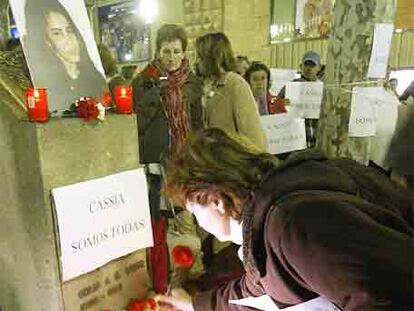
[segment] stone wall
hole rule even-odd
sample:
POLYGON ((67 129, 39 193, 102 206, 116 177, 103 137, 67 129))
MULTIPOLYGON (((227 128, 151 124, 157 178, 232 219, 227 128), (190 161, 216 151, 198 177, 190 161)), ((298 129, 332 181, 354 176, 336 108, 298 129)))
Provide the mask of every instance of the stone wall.
POLYGON ((35 124, 18 120, 4 105, 0 105, 0 169, 0 177, 3 181, 0 193, 0 215, 2 223, 0 227, 0 306, 7 310, 25 311, 34 310, 62 310, 61 295, 59 287, 58 262, 53 233, 52 216, 50 207, 46 206, 43 193, 43 185, 38 162, 39 156, 36 141, 35 124))
POLYGON ((143 293, 147 285, 145 257, 142 251, 105 266, 78 279, 65 283, 65 290, 62 294, 62 284, 59 271, 59 258, 57 237, 50 198, 50 190, 57 187, 108 175, 138 167, 138 146, 135 116, 127 116, 111 115, 101 124, 94 125, 78 119, 51 120, 46 124, 33 123, 18 119, 1 100, 0 105, 0 177, 3 182, 0 191, 0 215, 2 223, 0 227, 0 310, 24 311, 35 310, 43 311, 58 310, 75 311, 92 297, 79 297, 78 293, 89 286, 91 282, 96 283, 117 271, 127 269, 136 262, 140 262, 140 266, 136 273, 122 277, 123 288, 115 295, 102 296, 93 307, 110 308, 119 308, 125 305, 134 294, 143 293))

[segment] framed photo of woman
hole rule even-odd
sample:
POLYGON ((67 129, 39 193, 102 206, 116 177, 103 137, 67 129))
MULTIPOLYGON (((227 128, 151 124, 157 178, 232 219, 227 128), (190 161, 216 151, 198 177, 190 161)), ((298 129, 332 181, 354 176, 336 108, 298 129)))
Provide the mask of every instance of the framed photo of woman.
POLYGON ((84 2, 80 0, 9 0, 20 33, 24 52, 33 83, 36 88, 46 88, 48 92, 49 111, 53 115, 63 115, 78 98, 86 96, 92 97, 101 102, 107 87, 103 70, 84 2))

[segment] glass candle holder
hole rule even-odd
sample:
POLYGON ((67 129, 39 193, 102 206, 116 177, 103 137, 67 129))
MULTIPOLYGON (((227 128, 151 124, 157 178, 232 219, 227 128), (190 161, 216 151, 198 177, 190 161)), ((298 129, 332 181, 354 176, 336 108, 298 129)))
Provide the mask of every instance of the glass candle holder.
POLYGON ((132 106, 133 102, 132 97, 132 87, 127 85, 119 85, 121 86, 116 86, 114 89, 114 94, 116 109, 116 113, 123 114, 131 114, 132 112, 132 106))
POLYGON ((26 104, 28 115, 30 121, 42 122, 46 122, 48 119, 48 106, 47 89, 43 88, 34 89, 36 88, 31 88, 26 91, 26 104))

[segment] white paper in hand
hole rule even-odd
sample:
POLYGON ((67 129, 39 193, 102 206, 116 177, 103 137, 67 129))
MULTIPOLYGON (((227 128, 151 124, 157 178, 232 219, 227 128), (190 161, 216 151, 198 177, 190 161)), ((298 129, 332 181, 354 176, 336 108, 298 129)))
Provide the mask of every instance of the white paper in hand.
POLYGON ((259 297, 251 297, 245 298, 238 300, 230 300, 229 303, 239 305, 266 311, 275 311, 279 310, 288 311, 341 311, 336 306, 326 299, 322 297, 317 298, 294 306, 282 309, 279 309, 273 301, 268 295, 264 295, 259 297))
POLYGON ((249 297, 238 300, 230 300, 229 303, 232 304, 249 307, 265 311, 275 311, 280 310, 273 301, 268 295, 262 295, 264 296, 254 297, 249 297))
POLYGON ((322 297, 317 297, 319 298, 314 299, 298 305, 282 309, 284 311, 340 311, 340 309, 338 308, 329 301, 326 299, 322 297))
POLYGON ((297 117, 313 119, 319 119, 320 113, 323 94, 323 83, 319 81, 314 82, 291 82, 286 84, 286 96, 291 102, 290 113, 297 117))

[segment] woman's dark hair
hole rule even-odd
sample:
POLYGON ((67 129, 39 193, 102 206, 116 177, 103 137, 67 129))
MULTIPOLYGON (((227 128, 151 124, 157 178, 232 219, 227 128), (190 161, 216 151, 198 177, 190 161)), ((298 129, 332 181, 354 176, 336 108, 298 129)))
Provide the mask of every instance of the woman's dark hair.
POLYGON ((219 33, 210 33, 200 37, 196 38, 196 48, 197 56, 202 64, 203 70, 203 75, 206 77, 210 77, 219 78, 221 74, 221 70, 228 71, 236 71, 236 62, 230 42, 226 35, 222 33, 218 32, 219 33))
POLYGON ((188 42, 186 33, 184 29, 184 28, 179 25, 175 24, 165 24, 159 28, 157 32, 156 39, 156 53, 157 55, 160 51, 163 42, 170 42, 176 40, 180 40, 182 44, 182 48, 185 53, 187 46, 188 42))
POLYGON ((166 171, 166 181, 163 188, 164 193, 179 206, 184 206, 187 199, 206 205, 214 197, 223 199, 226 203, 227 213, 237 220, 241 220, 243 204, 251 190, 257 185, 264 174, 278 163, 275 157, 258 149, 245 137, 235 133, 226 133, 219 129, 212 128, 200 131, 190 138, 189 143, 181 148, 174 158, 167 162, 166 171))
POLYGON ((269 90, 271 85, 271 76, 269 68, 263 63, 259 62, 253 62, 247 70, 244 76, 245 80, 250 84, 250 80, 252 73, 256 72, 257 71, 265 71, 265 72, 267 76, 267 90, 269 90))

